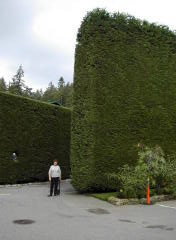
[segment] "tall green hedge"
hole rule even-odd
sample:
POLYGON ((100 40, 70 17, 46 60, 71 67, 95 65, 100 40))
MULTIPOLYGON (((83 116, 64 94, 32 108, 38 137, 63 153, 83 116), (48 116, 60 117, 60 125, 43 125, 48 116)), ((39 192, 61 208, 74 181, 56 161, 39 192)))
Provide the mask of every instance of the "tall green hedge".
POLYGON ((67 178, 69 176, 70 166, 69 162, 70 146, 70 127, 71 113, 68 109, 37 101, 0 92, 0 184, 9 183, 17 183, 33 181, 43 181, 48 179, 48 170, 54 158, 58 158, 62 171, 63 178, 67 178), (12 153, 17 151, 18 158, 18 162, 14 162, 12 159, 12 153))
POLYGON ((96 190, 103 191, 112 189, 106 177, 108 173, 116 172, 118 167, 126 163, 135 164, 137 157, 137 143, 144 143, 150 146, 159 144, 168 155, 176 151, 176 35, 164 26, 160 26, 136 19, 130 16, 122 14, 110 14, 104 10, 97 9, 87 14, 82 23, 77 36, 77 43, 75 57, 74 82, 74 102, 72 124, 72 132, 71 155, 72 179, 73 184, 78 191, 91 191, 96 190))

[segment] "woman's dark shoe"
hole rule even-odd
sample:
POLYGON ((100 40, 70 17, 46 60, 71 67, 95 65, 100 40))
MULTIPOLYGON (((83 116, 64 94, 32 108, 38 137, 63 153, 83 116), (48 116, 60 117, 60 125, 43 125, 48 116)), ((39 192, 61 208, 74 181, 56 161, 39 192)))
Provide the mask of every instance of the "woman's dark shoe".
POLYGON ((60 191, 59 193, 54 194, 54 196, 56 196, 60 195, 60 191))

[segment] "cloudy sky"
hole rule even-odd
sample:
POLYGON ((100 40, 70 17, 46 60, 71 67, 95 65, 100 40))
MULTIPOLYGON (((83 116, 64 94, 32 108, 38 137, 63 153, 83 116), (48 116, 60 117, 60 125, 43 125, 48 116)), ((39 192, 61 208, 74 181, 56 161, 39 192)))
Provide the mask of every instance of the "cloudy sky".
POLYGON ((9 82, 21 63, 25 73, 25 78, 26 84, 34 89, 41 88, 45 89, 51 80, 55 85, 60 76, 63 76, 66 82, 73 82, 73 77, 74 55, 77 31, 86 12, 98 7, 105 8, 111 12, 122 12, 127 13, 141 19, 145 19, 149 21, 164 25, 168 25, 172 31, 176 29, 175 13, 176 5, 175 0, 115 0, 0 0, 0 77, 3 76, 7 82, 9 82))

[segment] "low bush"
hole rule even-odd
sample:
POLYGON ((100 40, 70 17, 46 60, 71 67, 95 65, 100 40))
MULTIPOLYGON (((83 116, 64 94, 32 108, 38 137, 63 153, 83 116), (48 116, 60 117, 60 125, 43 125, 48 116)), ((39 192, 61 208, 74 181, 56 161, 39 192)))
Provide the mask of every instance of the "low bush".
POLYGON ((153 147, 155 148, 150 148, 139 144, 140 149, 138 153, 138 158, 137 165, 135 166, 124 165, 123 167, 119 169, 118 173, 109 174, 108 177, 109 181, 114 185, 116 183, 118 194, 119 197, 126 198, 141 198, 146 196, 146 190, 148 181, 148 177, 150 179, 150 183, 151 195, 160 194, 168 194, 176 196, 176 166, 175 155, 167 156, 167 162, 163 150, 158 146, 153 147))

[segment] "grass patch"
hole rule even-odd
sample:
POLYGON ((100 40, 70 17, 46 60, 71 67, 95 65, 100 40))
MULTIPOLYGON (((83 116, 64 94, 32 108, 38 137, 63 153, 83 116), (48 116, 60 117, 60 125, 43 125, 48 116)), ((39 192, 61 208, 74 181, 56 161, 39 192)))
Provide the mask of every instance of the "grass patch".
POLYGON ((110 192, 106 193, 94 193, 90 195, 92 196, 99 199, 104 201, 108 201, 108 198, 114 196, 112 197, 117 197, 117 192, 110 192))

